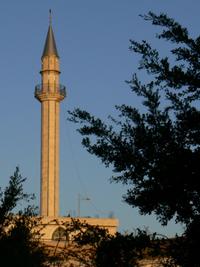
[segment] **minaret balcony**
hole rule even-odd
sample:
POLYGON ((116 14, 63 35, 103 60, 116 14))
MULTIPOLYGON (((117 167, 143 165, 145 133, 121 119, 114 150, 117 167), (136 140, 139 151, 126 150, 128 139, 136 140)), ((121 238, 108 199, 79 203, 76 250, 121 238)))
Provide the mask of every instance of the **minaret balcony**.
POLYGON ((37 84, 35 88, 35 97, 40 101, 51 100, 55 100, 59 101, 63 100, 66 96, 66 88, 64 85, 58 84, 37 84))

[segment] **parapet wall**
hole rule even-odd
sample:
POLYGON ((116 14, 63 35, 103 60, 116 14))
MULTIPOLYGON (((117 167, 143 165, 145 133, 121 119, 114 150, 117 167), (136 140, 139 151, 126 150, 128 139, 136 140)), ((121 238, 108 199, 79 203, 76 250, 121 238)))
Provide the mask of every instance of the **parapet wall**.
POLYGON ((42 231, 41 230, 42 235, 42 239, 47 240, 52 240, 52 237, 55 230, 59 227, 64 227, 64 224, 69 223, 71 223, 72 218, 73 219, 81 221, 79 222, 82 223, 86 223, 93 226, 98 226, 101 228, 107 229, 109 233, 110 234, 114 235, 117 231, 118 226, 119 224, 118 219, 112 218, 86 218, 82 217, 78 218, 79 217, 74 218, 68 217, 42 217, 41 221, 41 225, 42 231))

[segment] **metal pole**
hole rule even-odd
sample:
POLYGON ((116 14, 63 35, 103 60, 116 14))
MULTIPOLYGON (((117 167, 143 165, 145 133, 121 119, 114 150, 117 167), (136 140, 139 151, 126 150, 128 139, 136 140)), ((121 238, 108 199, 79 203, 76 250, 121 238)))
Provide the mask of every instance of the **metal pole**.
POLYGON ((77 214, 79 218, 80 216, 80 205, 81 197, 79 193, 78 195, 78 213, 77 214))

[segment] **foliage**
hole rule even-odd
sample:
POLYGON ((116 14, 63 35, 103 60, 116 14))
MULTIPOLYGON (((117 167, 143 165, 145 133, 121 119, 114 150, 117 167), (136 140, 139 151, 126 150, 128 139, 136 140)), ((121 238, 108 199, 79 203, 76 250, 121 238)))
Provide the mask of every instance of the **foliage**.
POLYGON ((200 89, 200 36, 195 39, 190 38, 188 30, 164 14, 158 16, 150 12, 142 18, 165 29, 157 36, 177 46, 171 50, 170 60, 166 57, 160 57, 159 51, 155 49, 146 41, 138 42, 131 40, 130 50, 141 55, 141 58, 138 69, 146 71, 150 80, 147 84, 142 84, 136 73, 128 83, 135 94, 142 98, 146 112, 143 113, 135 107, 124 105, 116 107, 119 112, 119 119, 111 119, 110 125, 105 124, 102 120, 93 116, 86 111, 77 109, 70 113, 70 120, 84 125, 78 130, 84 137, 82 142, 89 152, 99 157, 106 166, 112 166, 115 174, 111 181, 121 182, 129 186, 127 193, 124 197, 125 201, 134 207, 139 207, 141 214, 155 213, 160 221, 165 225, 174 215, 178 222, 188 223, 200 214, 200 185, 199 181, 200 171, 199 165, 200 155, 200 113, 197 107, 200 89))
POLYGON ((128 234, 124 234, 118 233, 114 236, 110 236, 107 240, 103 240, 103 241, 100 245, 97 250, 96 259, 96 266, 99 267, 103 266, 108 267, 110 266, 115 267, 122 266, 126 267, 139 266, 139 261, 147 257, 146 249, 150 247, 151 243, 150 242, 150 238, 145 231, 142 231, 138 229, 135 235, 132 233, 128 234))
POLYGON ((17 205, 21 201, 25 201, 29 202, 34 196, 23 193, 23 183, 25 180, 21 175, 17 167, 14 175, 10 177, 9 184, 4 190, 0 189, 0 253, 1 263, 6 266, 33 267, 46 266, 47 260, 48 258, 44 248, 40 242, 41 235, 38 227, 39 219, 35 218, 36 212, 36 208, 28 203, 28 205, 23 209, 14 214, 13 210, 17 205))
POLYGON ((131 80, 127 82, 131 89, 142 101, 144 107, 142 111, 135 107, 124 104, 116 107, 119 114, 118 118, 110 118, 110 124, 107 124, 84 110, 76 109, 70 113, 70 120, 81 125, 78 130, 83 137, 82 144, 89 152, 100 158, 106 167, 111 166, 114 174, 110 181, 119 182, 127 185, 128 189, 124 199, 131 207, 138 207, 142 214, 155 214, 160 222, 165 225, 174 217, 177 222, 185 224, 186 230, 183 237, 174 239, 170 248, 170 254, 173 258, 173 264, 181 266, 199 266, 199 256, 198 241, 200 237, 200 185, 199 181, 200 173, 199 163, 200 159, 200 113, 199 109, 200 91, 200 36, 193 38, 189 35, 188 30, 173 19, 164 14, 157 15, 150 11, 143 19, 162 29, 156 37, 167 44, 171 48, 167 56, 163 50, 153 48, 149 42, 145 41, 138 42, 133 40, 130 41, 130 51, 139 54, 141 58, 138 66, 138 73, 134 73, 131 80), (147 83, 140 82, 139 71, 147 74, 147 83))
POLYGON ((64 249, 64 254, 68 261, 70 260, 78 261, 82 266, 89 267, 115 267, 122 266, 127 267, 140 266, 139 264, 140 260, 148 258, 154 258, 161 255, 160 249, 160 245, 158 245, 158 239, 155 235, 151 235, 147 233, 147 231, 138 229, 133 233, 128 233, 122 234, 118 232, 114 235, 109 234, 107 230, 98 226, 88 225, 90 224, 74 219, 72 219, 70 223, 64 223, 65 230, 66 232, 66 236, 71 236, 71 241, 64 249))
POLYGON ((187 227, 187 228, 184 234, 180 237, 176 236, 176 238, 170 240, 169 245, 167 250, 167 254, 170 259, 168 265, 165 266, 169 267, 173 266, 192 267, 199 267, 200 265, 199 254, 200 250, 199 248, 200 228, 199 219, 197 216, 187 227))

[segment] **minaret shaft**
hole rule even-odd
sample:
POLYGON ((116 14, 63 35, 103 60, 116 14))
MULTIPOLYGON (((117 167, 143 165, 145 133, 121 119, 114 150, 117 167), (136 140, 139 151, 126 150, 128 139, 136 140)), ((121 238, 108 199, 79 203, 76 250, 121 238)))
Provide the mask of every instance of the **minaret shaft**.
POLYGON ((58 102, 54 100, 48 101, 43 101, 41 107, 42 111, 41 112, 42 119, 41 117, 42 124, 41 122, 41 200, 40 207, 42 216, 59 216, 59 111, 60 107, 58 102))

